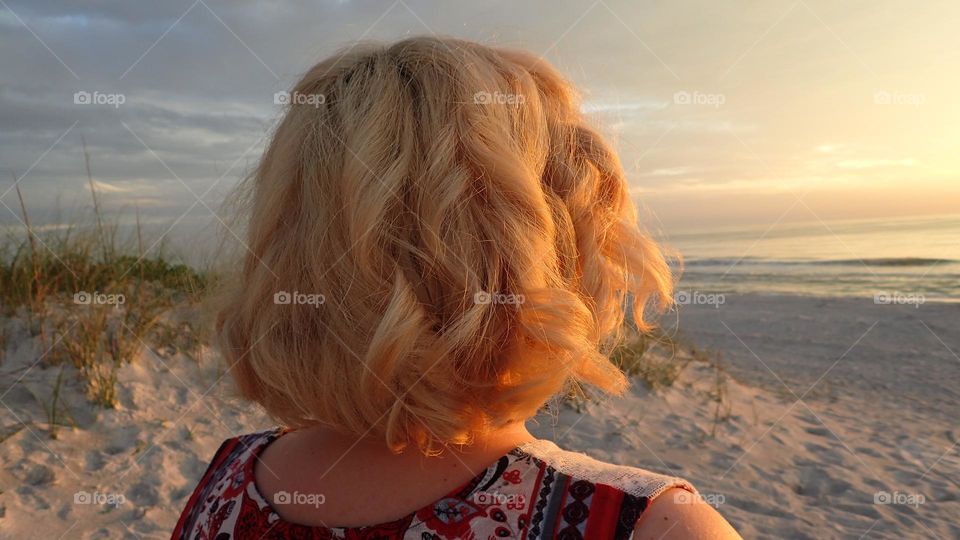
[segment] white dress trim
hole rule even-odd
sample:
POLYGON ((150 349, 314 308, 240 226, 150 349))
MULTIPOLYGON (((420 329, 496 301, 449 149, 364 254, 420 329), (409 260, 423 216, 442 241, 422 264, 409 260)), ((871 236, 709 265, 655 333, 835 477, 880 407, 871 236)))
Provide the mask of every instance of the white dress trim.
POLYGON ((614 487, 634 496, 647 498, 652 500, 665 491, 672 488, 681 488, 695 494, 696 490, 692 484, 682 478, 655 473, 640 468, 611 464, 597 460, 585 454, 561 449, 553 441, 538 439, 521 445, 519 449, 568 476, 614 487))

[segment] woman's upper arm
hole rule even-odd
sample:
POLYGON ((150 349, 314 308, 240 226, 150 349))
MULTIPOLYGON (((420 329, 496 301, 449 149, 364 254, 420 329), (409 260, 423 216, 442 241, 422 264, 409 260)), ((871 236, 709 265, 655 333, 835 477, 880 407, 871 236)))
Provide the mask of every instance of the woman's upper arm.
POLYGON ((741 537, 723 517, 700 497, 680 488, 673 488, 664 492, 652 500, 637 522, 632 539, 639 540, 720 539, 741 539, 741 537))

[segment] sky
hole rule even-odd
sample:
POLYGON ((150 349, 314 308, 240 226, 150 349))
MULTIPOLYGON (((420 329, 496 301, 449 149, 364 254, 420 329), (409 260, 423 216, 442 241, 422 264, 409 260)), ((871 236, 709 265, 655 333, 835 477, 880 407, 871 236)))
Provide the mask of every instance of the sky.
POLYGON ((584 109, 616 143, 645 222, 667 232, 780 223, 956 213, 960 205, 960 36, 960 4, 954 1, 818 0, 682 1, 390 1, 278 2, 183 0, 161 2, 0 0, 0 224, 19 224, 15 178, 35 222, 54 221, 90 203, 82 142, 86 143, 93 178, 107 211, 130 214, 138 207, 144 220, 183 238, 195 226, 227 220, 220 205, 225 194, 255 162, 281 110, 272 99, 315 62, 358 39, 391 40, 411 35, 443 34, 532 50, 556 64, 584 92, 584 109))

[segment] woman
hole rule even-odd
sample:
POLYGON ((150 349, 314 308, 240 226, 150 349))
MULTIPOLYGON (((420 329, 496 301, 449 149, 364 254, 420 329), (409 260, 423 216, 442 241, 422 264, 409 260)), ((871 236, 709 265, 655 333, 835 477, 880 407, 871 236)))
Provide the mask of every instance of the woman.
POLYGON ((289 107, 259 165, 241 193, 247 222, 246 250, 237 281, 227 292, 216 323, 222 350, 242 396, 261 405, 286 428, 232 438, 221 446, 178 521, 173 538, 707 538, 739 538, 730 526, 683 480, 633 468, 602 463, 534 438, 523 426, 548 400, 583 385, 619 394, 628 386, 624 375, 606 358, 627 319, 645 330, 644 308, 669 305, 672 277, 659 247, 640 231, 618 157, 581 115, 574 90, 549 64, 532 55, 453 39, 413 38, 387 46, 352 47, 314 66, 287 96, 289 107))

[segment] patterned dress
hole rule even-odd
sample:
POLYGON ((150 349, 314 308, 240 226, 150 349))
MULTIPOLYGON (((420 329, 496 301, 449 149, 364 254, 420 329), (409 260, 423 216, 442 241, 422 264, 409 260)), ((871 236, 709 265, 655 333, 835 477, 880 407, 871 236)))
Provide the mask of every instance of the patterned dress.
POLYGON ((254 484, 254 464, 259 453, 284 432, 279 429, 235 437, 224 442, 189 500, 173 532, 172 539, 226 540, 231 539, 415 539, 419 540, 520 538, 527 539, 629 539, 638 518, 652 499, 669 488, 679 487, 695 493, 694 487, 682 479, 656 474, 637 468, 607 464, 578 453, 564 451, 550 441, 536 440, 512 450, 470 481, 432 504, 391 522, 363 527, 313 527, 284 521, 254 484))

